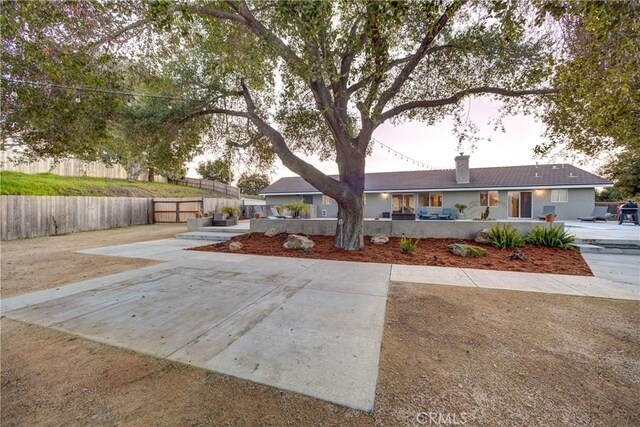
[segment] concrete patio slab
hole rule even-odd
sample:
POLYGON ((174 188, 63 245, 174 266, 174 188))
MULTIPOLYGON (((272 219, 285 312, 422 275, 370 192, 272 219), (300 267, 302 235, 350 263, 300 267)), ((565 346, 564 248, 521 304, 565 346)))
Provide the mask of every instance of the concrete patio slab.
POLYGON ((611 280, 618 282, 631 284, 640 287, 640 256, 636 255, 610 254, 594 254, 586 253, 582 255, 595 276, 611 280))
POLYGON ((382 335, 387 289, 391 266, 380 264, 357 264, 344 262, 186 251, 184 241, 177 244, 148 243, 96 249, 83 252, 113 256, 164 258, 171 261, 159 265, 3 300, 3 314, 12 319, 43 325, 96 341, 186 363, 360 409, 372 411, 382 335))
POLYGON ((417 266, 413 265, 392 265, 391 281, 439 285, 462 286, 476 287, 477 286, 461 268, 447 267, 417 266))
POLYGON ((386 298, 378 296, 342 293, 302 289, 263 321, 204 365, 216 371, 280 388, 317 396, 332 402, 368 411, 372 410, 374 398, 382 330, 379 326, 383 323, 386 298))
POLYGON ((286 284, 290 286, 298 286, 310 289, 381 296, 386 297, 387 293, 391 265, 385 264, 352 262, 324 260, 311 266, 286 284))

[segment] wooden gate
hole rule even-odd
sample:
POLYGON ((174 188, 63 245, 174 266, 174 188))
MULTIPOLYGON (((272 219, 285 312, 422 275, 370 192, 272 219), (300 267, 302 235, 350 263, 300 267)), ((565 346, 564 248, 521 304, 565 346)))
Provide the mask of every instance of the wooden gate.
POLYGON ((170 199, 153 199, 153 215, 154 223, 186 223, 188 218, 193 218, 197 212, 201 211, 203 207, 203 199, 178 199, 174 200, 170 199))

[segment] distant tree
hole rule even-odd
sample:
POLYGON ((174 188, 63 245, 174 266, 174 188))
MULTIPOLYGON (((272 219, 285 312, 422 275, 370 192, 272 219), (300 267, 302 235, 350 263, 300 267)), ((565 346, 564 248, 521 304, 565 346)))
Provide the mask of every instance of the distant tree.
POLYGON ((635 198, 640 197, 640 152, 636 151, 626 151, 612 158, 600 171, 601 174, 613 181, 615 185, 614 189, 618 192, 621 197, 618 201, 627 198, 635 198))
POLYGON ((609 187, 602 190, 603 191, 596 192, 595 200, 598 202, 619 202, 624 200, 625 196, 621 194, 621 192, 615 187, 609 187))
POLYGON ((237 183, 237 186, 240 190, 241 194, 254 195, 258 195, 259 192, 270 184, 270 180, 268 175, 259 173, 255 173, 251 174, 243 173, 240 177, 237 183))
POLYGON ((217 159, 213 161, 202 162, 197 166, 197 171, 204 179, 216 181, 223 183, 228 184, 233 180, 233 175, 231 171, 229 162, 223 159, 217 159))

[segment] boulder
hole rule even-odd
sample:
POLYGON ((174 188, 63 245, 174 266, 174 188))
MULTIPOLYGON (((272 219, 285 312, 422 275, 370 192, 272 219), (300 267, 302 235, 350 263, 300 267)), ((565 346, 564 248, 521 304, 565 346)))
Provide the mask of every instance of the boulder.
POLYGON ((280 233, 278 231, 278 230, 274 228, 270 228, 263 234, 267 237, 273 237, 280 233))
POLYGON ((487 250, 477 246, 461 244, 451 244, 447 246, 449 251, 458 256, 467 257, 476 257, 483 256, 487 254, 487 250))
POLYGON ((476 243, 489 244, 491 243, 491 236, 489 232, 489 228, 485 228, 477 233, 475 240, 476 243))
POLYGON ((371 242, 376 245, 382 245, 388 243, 389 239, 389 237, 385 235, 381 234, 379 235, 377 235, 371 238, 371 242))
POLYGON ((292 234, 287 237, 287 238, 283 245, 284 248, 290 249, 307 250, 315 246, 315 243, 310 239, 304 236, 292 234))
POLYGON ((243 245, 241 242, 238 242, 234 241, 229 244, 229 249, 233 251, 239 250, 242 249, 243 245))

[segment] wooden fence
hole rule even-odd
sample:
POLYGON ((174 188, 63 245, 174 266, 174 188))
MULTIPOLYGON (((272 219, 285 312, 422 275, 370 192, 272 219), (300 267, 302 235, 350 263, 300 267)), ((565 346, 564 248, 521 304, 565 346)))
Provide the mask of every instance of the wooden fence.
POLYGON ((109 228, 150 223, 151 199, 147 198, 105 197, 80 197, 44 196, 0 196, 0 240, 11 240, 32 237, 64 234, 72 232, 109 228))
POLYGON ((187 178, 182 178, 184 179, 169 180, 170 183, 211 191, 215 191, 229 196, 235 198, 240 198, 240 192, 238 188, 222 183, 215 181, 199 179, 187 178))
POLYGON ((242 202, 237 199, 209 198, 201 199, 186 199, 185 203, 180 203, 181 211, 176 215, 175 202, 182 199, 165 199, 114 197, 82 197, 46 196, 0 196, 0 240, 11 240, 24 238, 63 234, 74 232, 153 223, 155 214, 154 209, 162 210, 166 207, 165 203, 169 200, 173 201, 174 210, 165 217, 160 217, 160 222, 186 222, 187 218, 195 216, 195 212, 201 208, 206 211, 220 211, 225 206, 240 207, 242 202))
POLYGON ((153 218, 155 223, 186 223, 188 218, 193 218, 197 212, 203 211, 203 199, 153 199, 153 218))
MULTIPOLYGON (((125 168, 118 164, 112 165, 107 165, 101 162, 88 162, 72 158, 61 160, 57 162, 52 159, 48 158, 43 159, 29 163, 19 163, 12 160, 13 155, 9 152, 0 150, 0 169, 4 171, 20 172, 29 174, 48 173, 65 176, 80 177, 94 177, 110 179, 127 179, 127 173, 125 168)), ((157 182, 167 182, 167 178, 157 175, 153 178, 157 182)), ((148 177, 146 173, 141 173, 136 180, 141 181, 146 181, 148 177)))

